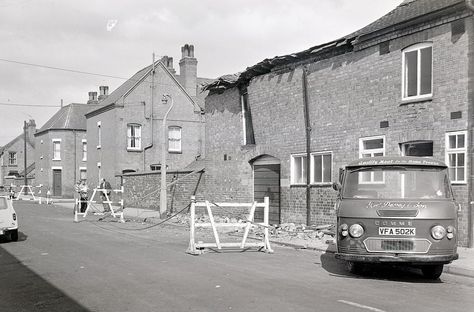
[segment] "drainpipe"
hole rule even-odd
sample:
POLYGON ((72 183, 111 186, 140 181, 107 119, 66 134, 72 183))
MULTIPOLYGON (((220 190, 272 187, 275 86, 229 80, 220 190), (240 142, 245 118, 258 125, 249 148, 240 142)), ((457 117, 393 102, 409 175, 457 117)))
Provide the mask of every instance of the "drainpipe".
MULTIPOLYGON (((469 42, 470 50, 468 54, 469 58, 468 75, 468 115, 468 139, 469 141, 468 146, 470 165, 470 173, 468 179, 468 203, 467 207, 468 211, 468 248, 474 248, 474 196, 473 192, 474 184, 474 88, 473 84, 474 80, 474 52, 472 47, 474 43, 473 32, 471 35, 469 42)), ((468 9, 474 12, 474 0, 466 0, 465 3, 468 9)), ((471 30, 473 23, 471 20, 471 30)))
POLYGON ((154 129, 153 125, 154 111, 154 93, 155 83, 154 79, 155 73, 155 55, 153 52, 152 57, 152 69, 151 74, 152 74, 151 95, 151 104, 150 123, 151 121, 150 130, 151 134, 150 132, 151 141, 150 145, 144 147, 143 154, 143 169, 145 172, 146 168, 146 151, 151 148, 153 147, 154 137, 154 133, 153 129, 154 129))
POLYGON ((307 162, 306 179, 306 205, 307 215, 306 222, 309 227, 311 220, 311 187, 310 180, 311 174, 310 170, 311 136, 311 129, 309 117, 308 94, 307 70, 307 66, 303 66, 302 84, 303 98, 304 112, 305 126, 306 148, 306 158, 307 162))

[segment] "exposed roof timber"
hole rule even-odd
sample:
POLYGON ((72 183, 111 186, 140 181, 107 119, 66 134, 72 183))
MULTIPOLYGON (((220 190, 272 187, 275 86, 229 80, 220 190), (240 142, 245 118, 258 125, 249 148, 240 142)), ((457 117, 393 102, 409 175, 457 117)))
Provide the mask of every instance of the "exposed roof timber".
MULTIPOLYGON (((211 82, 202 88, 205 90, 210 91, 210 95, 214 90, 221 92, 224 84, 227 88, 247 84, 253 77, 270 72, 286 66, 295 66, 307 62, 330 57, 335 54, 350 52, 368 45, 374 42, 374 39, 381 38, 391 33, 399 33, 405 29, 428 22, 439 17, 456 14, 467 9, 474 0, 412 0, 404 2, 393 10, 374 22, 353 33, 334 41, 315 46, 303 51, 284 56, 278 56, 271 59, 266 59, 248 68, 236 77, 230 77, 227 75, 211 82)), ((472 10, 468 13, 472 16, 472 10)))

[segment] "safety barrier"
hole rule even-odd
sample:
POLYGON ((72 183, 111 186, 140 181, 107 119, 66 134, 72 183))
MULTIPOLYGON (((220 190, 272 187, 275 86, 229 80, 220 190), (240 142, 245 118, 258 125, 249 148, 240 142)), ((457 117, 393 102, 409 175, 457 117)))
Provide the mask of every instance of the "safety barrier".
MULTIPOLYGON (((40 205, 41 203, 41 199, 40 197, 37 199, 33 190, 35 186, 27 185, 23 185, 17 186, 11 183, 10 187, 17 195, 12 198, 12 200, 14 200, 27 199, 25 198, 22 198, 22 196, 25 196, 25 190, 28 196, 29 195, 30 195, 34 201, 39 200, 40 205), (16 188, 17 188, 20 187, 20 191, 16 192, 16 188)), ((41 185, 37 186, 36 187, 36 188, 40 188, 43 186, 41 185)), ((31 198, 27 198, 29 200, 31 198)))
POLYGON ((223 248, 231 248, 248 249, 246 248, 256 247, 269 253, 273 253, 269 240, 269 198, 265 196, 263 204, 255 202, 251 203, 210 203, 209 201, 201 202, 195 202, 194 195, 191 199, 190 216, 190 240, 188 249, 186 252, 190 254, 197 255, 201 254, 203 248, 216 248, 220 250, 223 248), (249 213, 246 220, 242 222, 232 223, 217 223, 215 222, 211 207, 228 208, 242 208, 249 207, 249 213), (222 242, 221 243, 217 228, 232 227, 245 228, 242 240, 241 242, 222 242), (196 228, 212 228, 215 241, 214 243, 196 242, 195 239, 195 232, 196 228), (249 243, 247 240, 249 232, 252 227, 263 227, 264 230, 263 241, 249 243), (196 217, 196 207, 205 207, 209 218, 210 222, 206 223, 197 223, 195 219, 196 217), (257 207, 263 207, 264 211, 263 218, 263 223, 254 222, 255 211, 257 207))
POLYGON ((123 214, 124 204, 123 198, 117 202, 120 206, 118 209, 114 209, 113 203, 107 194, 107 192, 112 191, 117 194, 119 193, 123 194, 124 189, 122 185, 121 189, 115 190, 104 189, 98 188, 94 188, 92 195, 90 200, 84 201, 80 199, 76 198, 75 202, 74 213, 74 222, 79 222, 78 217, 81 216, 85 219, 89 212, 93 211, 91 212, 98 214, 103 214, 103 211, 99 209, 95 206, 98 200, 94 200, 96 196, 100 196, 101 193, 104 194, 106 200, 102 200, 101 203, 108 205, 112 217, 116 218, 120 218, 118 222, 125 222, 123 214), (85 212, 80 212, 80 207, 82 202, 87 202, 87 206, 85 212))

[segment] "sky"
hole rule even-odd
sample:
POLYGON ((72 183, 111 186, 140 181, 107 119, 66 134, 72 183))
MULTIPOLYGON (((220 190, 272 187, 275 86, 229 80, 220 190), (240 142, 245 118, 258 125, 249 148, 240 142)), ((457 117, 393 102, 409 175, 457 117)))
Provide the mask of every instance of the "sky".
POLYGON ((99 86, 106 84, 111 92, 140 69, 152 63, 152 53, 158 57, 166 55, 174 58, 174 67, 178 74, 183 44, 193 44, 198 62, 198 77, 215 78, 223 75, 237 73, 267 58, 301 51, 316 45, 335 40, 367 25, 395 8, 403 0, 80 0, 0 0, 0 147, 22 133, 24 120, 34 119, 38 129, 58 111, 62 100, 65 105, 72 103, 87 103, 89 91, 98 91, 99 86))

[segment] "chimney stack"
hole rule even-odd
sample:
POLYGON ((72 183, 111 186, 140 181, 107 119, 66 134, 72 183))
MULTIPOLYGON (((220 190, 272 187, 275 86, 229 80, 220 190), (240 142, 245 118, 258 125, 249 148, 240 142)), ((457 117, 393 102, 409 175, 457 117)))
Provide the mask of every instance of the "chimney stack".
POLYGON ((194 56, 194 45, 185 44, 181 49, 182 54, 182 58, 179 63, 180 67, 180 80, 183 86, 190 96, 196 96, 197 82, 197 60, 194 56))
POLYGON ((108 91, 109 87, 107 86, 100 86, 99 89, 100 93, 98 99, 98 101, 102 101, 104 99, 108 97, 108 91))
POLYGON ((163 56, 161 60, 160 60, 167 68, 172 74, 176 74, 176 71, 173 66, 173 57, 163 56))
POLYGON ((97 96, 97 92, 92 91, 88 93, 89 95, 89 99, 87 103, 88 104, 96 104, 98 103, 97 96))

